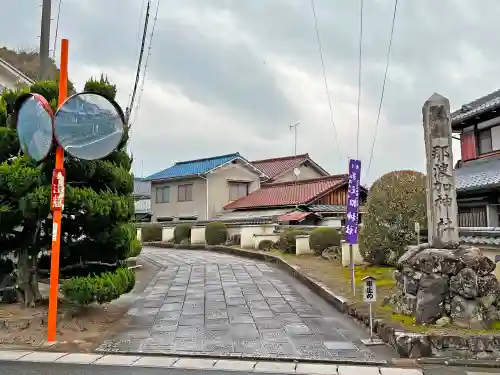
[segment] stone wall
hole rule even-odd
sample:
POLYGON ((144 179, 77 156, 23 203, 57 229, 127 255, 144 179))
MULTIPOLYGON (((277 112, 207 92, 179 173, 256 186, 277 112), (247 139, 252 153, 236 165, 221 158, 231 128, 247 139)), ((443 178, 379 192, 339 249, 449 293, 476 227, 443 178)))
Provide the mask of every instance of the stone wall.
POLYGON ((396 314, 415 316, 417 324, 431 324, 446 325, 450 323, 469 329, 481 329, 488 328, 492 322, 499 320, 500 316, 500 286, 494 272, 496 264, 483 254, 479 248, 462 245, 455 249, 440 249, 430 248, 426 243, 418 246, 409 246, 407 251, 398 262, 398 270, 395 274, 398 289, 398 293, 388 302, 394 305, 396 314))

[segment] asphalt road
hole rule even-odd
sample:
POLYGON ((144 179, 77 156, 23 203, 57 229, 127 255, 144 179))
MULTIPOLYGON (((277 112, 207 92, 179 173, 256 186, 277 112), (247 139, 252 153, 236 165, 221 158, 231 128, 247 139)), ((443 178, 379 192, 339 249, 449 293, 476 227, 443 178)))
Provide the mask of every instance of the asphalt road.
MULTIPOLYGON (((0 362, 0 374, 17 375, 198 375, 202 374, 213 375, 265 375, 269 373, 233 371, 207 370, 195 370, 168 368, 146 368, 126 366, 122 367, 116 366, 80 365, 41 363, 17 362, 6 362, 0 362)), ((500 374, 500 369, 460 368, 454 367, 431 366, 423 370, 424 375, 487 375, 500 374)), ((389 373, 392 375, 403 375, 407 374, 404 369, 400 374, 395 368, 389 373)), ((382 374, 387 373, 382 370, 382 374)))
MULTIPOLYGON (((83 365, 55 364, 45 363, 0 362, 0 373, 11 375, 198 375, 202 374, 219 375, 248 375, 256 373, 209 370, 197 370, 158 368, 122 367, 113 366, 83 365)), ((264 373, 257 373, 259 375, 264 375, 264 373)))

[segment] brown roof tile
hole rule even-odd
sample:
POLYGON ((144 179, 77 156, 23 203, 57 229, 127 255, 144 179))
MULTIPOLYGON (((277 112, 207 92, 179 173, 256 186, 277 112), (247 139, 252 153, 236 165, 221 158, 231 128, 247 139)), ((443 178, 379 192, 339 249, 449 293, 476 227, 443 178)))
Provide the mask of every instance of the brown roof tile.
POLYGON ((272 179, 273 178, 293 168, 299 164, 309 159, 309 153, 294 156, 290 156, 275 158, 251 161, 251 165, 252 164, 263 172, 272 179))
POLYGON ((343 174, 318 178, 288 182, 274 183, 263 185, 260 189, 253 192, 248 195, 226 205, 224 209, 236 209, 277 206, 285 206, 310 203, 332 189, 339 186, 348 180, 348 175, 343 174))

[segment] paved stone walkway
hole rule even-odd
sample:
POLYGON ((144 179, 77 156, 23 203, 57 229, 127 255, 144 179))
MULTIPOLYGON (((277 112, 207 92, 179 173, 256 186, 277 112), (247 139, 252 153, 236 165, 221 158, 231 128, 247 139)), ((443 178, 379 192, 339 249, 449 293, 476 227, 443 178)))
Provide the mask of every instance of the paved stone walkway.
POLYGON ((123 353, 209 355, 225 357, 242 357, 332 360, 347 359, 367 361, 376 360, 375 355, 360 343, 359 339, 366 338, 366 332, 286 273, 270 264, 225 254, 173 249, 144 248, 142 256, 149 260, 162 265, 162 269, 151 282, 129 311, 130 323, 125 330, 101 345, 97 351, 123 353))

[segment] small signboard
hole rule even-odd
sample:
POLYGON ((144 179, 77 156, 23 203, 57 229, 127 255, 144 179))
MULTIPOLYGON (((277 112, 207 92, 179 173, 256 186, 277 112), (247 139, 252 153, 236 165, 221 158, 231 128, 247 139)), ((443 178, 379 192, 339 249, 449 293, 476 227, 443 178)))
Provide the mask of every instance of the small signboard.
POLYGON ((370 334, 370 338, 361 340, 364 344, 368 346, 373 345, 382 345, 383 341, 379 339, 373 337, 373 318, 372 305, 376 300, 377 297, 376 292, 376 278, 369 276, 365 276, 362 280, 364 284, 363 290, 363 294, 364 302, 369 304, 370 334))
POLYGON ((366 277, 362 279, 364 283, 363 294, 364 302, 369 303, 377 302, 376 301, 376 282, 374 278, 370 276, 366 276, 366 277))
POLYGON ((52 177, 51 196, 51 211, 60 211, 64 208, 65 186, 65 169, 54 169, 52 177))

